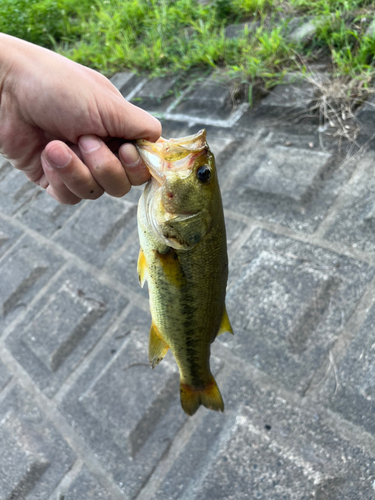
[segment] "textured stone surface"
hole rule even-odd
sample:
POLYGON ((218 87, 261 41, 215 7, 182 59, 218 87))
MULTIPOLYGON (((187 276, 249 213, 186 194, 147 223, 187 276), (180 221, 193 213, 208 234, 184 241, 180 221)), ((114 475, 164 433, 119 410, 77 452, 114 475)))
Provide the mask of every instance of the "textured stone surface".
POLYGON ((46 420, 41 411, 35 404, 31 396, 17 386, 2 400, 0 407, 0 440, 2 453, 0 455, 0 498, 7 500, 24 500, 28 499, 39 500, 48 500, 51 493, 71 466, 75 458, 73 451, 51 423, 46 420))
POLYGON ((246 32, 251 36, 256 30, 260 23, 256 22, 245 22, 247 23, 242 23, 230 25, 225 28, 225 36, 230 39, 241 38, 246 32))
POLYGON ((107 269, 110 274, 134 292, 142 295, 146 298, 148 298, 148 292, 147 281, 144 285, 143 288, 141 288, 137 271, 137 265, 140 248, 138 233, 136 233, 129 243, 119 255, 113 261, 107 269))
POLYGON ((10 380, 11 379, 11 375, 4 364, 0 361, 0 391, 3 389, 10 380))
POLYGON ((374 273, 374 268, 323 249, 272 234, 257 229, 240 249, 231 265, 227 301, 229 315, 236 335, 227 342, 228 347, 239 356, 272 375, 291 389, 303 393, 308 387, 313 375, 327 355, 330 348, 337 339, 374 273))
POLYGON ((230 249, 233 243, 234 244, 235 243, 237 239, 247 227, 245 223, 229 218, 231 217, 226 217, 226 229, 227 241, 228 249, 230 249))
POLYGON ((111 83, 120 91, 122 95, 126 98, 142 80, 142 78, 130 72, 119 72, 114 75, 111 79, 111 83))
POLYGON ((349 420, 362 427, 372 434, 375 432, 374 412, 375 390, 375 337, 374 332, 375 306, 373 305, 369 311, 365 321, 356 337, 352 341, 343 358, 337 366, 331 366, 328 368, 330 377, 321 397, 334 411, 340 413, 345 419, 349 420))
POLYGON ((123 244, 127 237, 135 226, 136 204, 123 200, 119 201, 105 195, 95 202, 89 203, 83 207, 78 216, 71 219, 59 233, 53 238, 63 246, 90 263, 98 267, 102 267, 115 250, 116 250, 123 244))
POLYGON ((134 309, 118 328, 68 394, 62 403, 61 410, 72 424, 84 437, 98 457, 102 465, 127 494, 133 499, 169 446, 172 439, 187 417, 181 410, 179 400, 177 367, 169 354, 154 371, 149 367, 147 349, 148 333, 151 321, 149 315, 138 309, 134 309))
POLYGON ((182 498, 198 500, 211 499, 229 500, 246 499, 285 499, 298 500, 302 498, 336 499, 347 498, 372 498, 375 475, 373 468, 373 458, 355 445, 342 438, 321 421, 319 415, 310 413, 292 405, 274 393, 246 380, 243 370, 235 370, 221 387, 225 401, 230 408, 224 415, 206 415, 190 438, 184 449, 174 461, 153 499, 176 500, 182 498))
POLYGON ((172 120, 162 120, 162 136, 167 139, 179 137, 183 137, 189 135, 189 129, 188 125, 184 120, 184 122, 172 120))
POLYGON ((174 108, 173 113, 183 114, 189 116, 200 118, 204 118, 208 116, 218 119, 227 119, 230 115, 233 109, 230 85, 216 76, 212 76, 211 78, 195 83, 192 89, 187 93, 182 101, 174 108))
POLYGON ((63 259, 34 241, 28 237, 24 237, 13 247, 11 252, 4 256, 0 261, 0 329, 8 324, 24 309, 28 307, 28 304, 33 297, 47 282, 59 268, 63 264, 63 259))
POLYGON ((0 219, 0 258, 20 236, 22 234, 21 230, 17 229, 9 223, 6 222, 0 219))
MULTIPOLYGON (((232 129, 224 128, 212 125, 207 125, 203 123, 198 123, 189 128, 186 135, 191 135, 196 134, 199 130, 204 129, 206 130, 206 136, 211 150, 215 157, 217 167, 220 175, 222 169, 228 158, 231 159, 233 153, 237 148, 243 138, 243 133, 237 131, 232 129)), ((225 179, 220 179, 221 182, 225 182, 225 179)))
POLYGON ((85 274, 74 268, 70 268, 60 276, 59 280, 50 287, 46 292, 48 298, 43 297, 28 313, 23 321, 12 331, 7 340, 8 345, 17 360, 24 366, 35 382, 48 396, 52 397, 72 371, 90 350, 105 332, 127 303, 127 300, 116 292, 98 283, 92 276, 85 274))
POLYGON ((3 164, 0 167, 0 211, 7 215, 13 215, 22 207, 32 200, 33 198, 40 189, 34 184, 27 180, 24 174, 13 168, 9 163, 3 164))
POLYGON ((291 79, 290 83, 286 83, 275 87, 271 90, 268 96, 261 100, 256 110, 256 116, 260 117, 266 114, 268 119, 275 118, 292 121, 297 121, 307 117, 309 122, 318 123, 319 119, 318 115, 315 116, 309 111, 316 98, 317 86, 306 80, 298 81, 291 79))
POLYGON ((299 23, 294 30, 293 28, 290 34, 289 33, 289 38, 293 41, 298 43, 305 42, 309 39, 313 38, 317 31, 318 23, 316 19, 306 19, 304 23, 299 23))
POLYGON ((63 496, 63 500, 76 500, 80 499, 91 500, 108 500, 108 494, 106 491, 87 469, 84 469, 75 479, 63 496))
POLYGON ((359 122, 363 128, 367 131, 375 132, 375 98, 371 96, 365 104, 356 112, 356 117, 359 122))
POLYGON ((368 26, 368 27, 366 31, 366 35, 372 38, 374 38, 375 36, 375 19, 374 17, 368 26))
POLYGON ((165 111, 176 97, 175 93, 177 90, 178 77, 157 77, 148 81, 134 96, 131 101, 134 104, 142 108, 152 111, 159 111, 157 112, 165 111))
POLYGON ((51 236, 62 227, 64 223, 77 209, 81 208, 81 205, 69 206, 71 205, 62 205, 52 198, 43 190, 37 190, 31 201, 24 207, 19 210, 17 215, 18 219, 31 228, 46 236, 51 236))
MULTIPOLYGON (((134 187, 122 200, 106 196, 71 207, 58 205, 0 157, 0 500, 132 500, 303 499, 310 500, 373 499, 375 490, 375 459, 373 326, 375 315, 373 169, 375 162, 373 146, 351 162, 337 154, 337 137, 320 132, 315 122, 304 117, 314 99, 313 88, 295 81, 277 88, 254 110, 242 105, 232 110, 234 88, 204 75, 176 106, 173 79, 150 80, 124 72, 111 79, 124 95, 141 99, 145 108, 170 105, 162 122, 165 138, 187 136, 205 127, 210 148, 215 154, 225 207, 230 262, 227 307, 235 335, 224 334, 212 344, 211 366, 226 405, 224 414, 201 408, 189 419, 180 407, 178 371, 171 352, 153 371, 148 364, 148 336, 151 321, 147 303, 147 291, 139 288, 136 267, 139 246, 136 227, 136 206, 144 186, 134 187)), ((357 139, 361 145, 372 136, 373 108, 369 103, 357 115, 367 124, 357 139)), ((284 27, 286 35, 301 26, 301 19, 284 27)))
POLYGON ((310 232, 314 231, 318 224, 322 220, 352 168, 349 164, 343 168, 339 168, 340 163, 338 159, 323 152, 309 147, 302 150, 296 147, 278 145, 270 148, 266 139, 255 141, 251 139, 243 141, 232 156, 222 166, 225 170, 223 176, 229 180, 223 184, 222 192, 224 207, 255 218, 280 223, 298 230, 310 232))
POLYGON ((325 233, 325 237, 330 240, 344 242, 348 245, 372 254, 375 252, 375 200, 374 196, 375 186, 374 168, 375 152, 367 153, 365 158, 356 164, 357 169, 349 184, 346 187, 341 194, 341 206, 338 213, 325 233))

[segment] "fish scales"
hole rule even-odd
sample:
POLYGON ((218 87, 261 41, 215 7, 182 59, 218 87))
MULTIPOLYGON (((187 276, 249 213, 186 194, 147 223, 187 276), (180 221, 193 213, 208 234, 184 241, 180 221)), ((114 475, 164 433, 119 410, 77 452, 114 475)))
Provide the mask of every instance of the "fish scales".
POLYGON ((149 351, 150 364, 154 367, 160 362, 170 348, 176 360, 180 373, 180 395, 182 407, 187 414, 192 416, 201 404, 211 409, 223 411, 224 406, 221 395, 210 369, 210 346, 218 334, 227 331, 232 332, 225 307, 225 298, 228 268, 224 217, 214 158, 207 145, 205 131, 201 131, 195 135, 180 139, 160 140, 155 144, 144 141, 137 141, 137 147, 152 176, 139 202, 138 223, 141 248, 138 266, 141 284, 148 280, 152 321, 150 332, 149 351))

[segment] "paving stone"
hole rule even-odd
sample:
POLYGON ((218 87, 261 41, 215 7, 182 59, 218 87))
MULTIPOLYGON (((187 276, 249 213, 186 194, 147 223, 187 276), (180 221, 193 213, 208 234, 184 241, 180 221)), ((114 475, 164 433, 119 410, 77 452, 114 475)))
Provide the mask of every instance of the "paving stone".
POLYGON ((374 166, 375 152, 368 152, 365 157, 358 162, 356 172, 348 185, 346 185, 342 194, 343 204, 332 223, 327 230, 324 236, 329 240, 334 241, 338 241, 370 254, 375 253, 375 214, 374 193, 375 189, 374 166))
POLYGON ((225 219, 227 242, 228 250, 230 250, 230 248, 247 227, 243 222, 233 219, 230 217, 226 216, 225 219))
POLYGON ((313 152, 310 154, 305 150, 303 162, 298 165, 298 169, 293 167, 301 160, 301 150, 290 147, 287 152, 280 148, 273 148, 264 158, 264 150, 254 154, 253 159, 254 163, 259 165, 252 175, 247 179, 247 187, 251 190, 289 198, 297 202, 302 203, 307 198, 311 196, 310 192, 326 167, 329 157, 327 154, 313 152))
POLYGON ((7 500, 48 500, 53 490, 74 462, 75 456, 72 450, 50 422, 48 422, 34 402, 33 398, 17 386, 2 400, 0 407, 0 440, 2 453, 0 455, 0 498, 7 500))
POLYGON ((85 500, 110 500, 108 493, 92 475, 85 467, 76 478, 70 486, 68 490, 62 495, 61 500, 76 500, 80 499, 85 500))
POLYGON ((120 248, 134 228, 136 221, 136 204, 123 200, 113 198, 103 194, 101 198, 84 206, 77 217, 72 218, 54 238, 54 240, 83 259, 98 267, 103 267, 105 263, 115 250, 120 248))
POLYGON ((100 284, 91 276, 86 274, 75 268, 70 268, 63 273, 57 282, 53 284, 8 337, 7 343, 14 356, 24 367, 36 383, 48 396, 52 397, 79 363, 98 341, 127 304, 127 300, 116 292, 100 284))
POLYGON ((106 270, 110 275, 130 289, 138 294, 142 295, 146 298, 148 298, 148 290, 147 281, 144 285, 142 289, 140 285, 137 270, 137 266, 140 247, 138 235, 135 235, 130 245, 126 246, 124 250, 117 257, 106 270))
POLYGON ((375 19, 374 17, 368 26, 368 27, 365 34, 366 34, 366 36, 373 38, 375 37, 375 19))
POLYGON ((308 387, 315 372, 327 357, 330 349, 341 333, 346 322, 354 310, 368 283, 374 275, 375 269, 365 264, 329 251, 261 230, 256 230, 236 254, 236 258, 230 266, 230 276, 227 294, 227 308, 235 334, 232 338, 219 339, 237 355, 270 374, 291 389, 303 394, 308 387))
MULTIPOLYGON (((173 120, 161 119, 162 129, 162 136, 166 139, 184 137, 190 134, 189 128, 186 122, 182 122, 173 120)), ((200 129, 198 127, 197 131, 200 129)))
POLYGON ((293 125, 289 125, 281 128, 274 127, 270 128, 265 128, 264 134, 261 138, 263 143, 270 147, 279 146, 297 148, 304 150, 323 153, 328 153, 337 152, 337 138, 323 133, 320 133, 316 127, 306 125, 302 127, 297 124, 293 125))
POLYGON ((233 102, 231 92, 231 88, 229 84, 215 75, 211 77, 195 83, 190 91, 186 95, 182 101, 173 109, 173 113, 183 114, 190 117, 203 118, 210 117, 210 119, 228 119, 233 109, 233 102))
POLYGON ((165 111, 168 107, 176 98, 176 92, 178 88, 178 84, 179 80, 177 76, 171 77, 157 77, 147 81, 147 82, 135 95, 130 101, 137 106, 150 111, 157 111, 161 112, 165 111))
MULTIPOLYGON (((236 245, 255 219, 312 234, 328 213, 326 239, 374 253, 373 169, 375 152, 370 152, 354 166, 334 155, 333 139, 317 135, 316 120, 300 119, 315 98, 313 90, 295 82, 275 88, 257 109, 246 112, 233 128, 221 128, 204 122, 231 117, 232 101, 229 87, 212 77, 198 83, 169 116, 187 115, 184 121, 163 120, 163 137, 184 137, 206 127, 210 147, 215 154, 227 217, 228 248, 237 251, 231 262, 227 306, 236 335, 223 334, 212 347, 222 358, 211 363, 225 402, 224 415, 201 408, 186 427, 187 418, 180 407, 177 368, 171 352, 155 370, 150 369, 147 356, 150 315, 135 307, 142 293, 137 281, 136 262, 139 246, 135 237, 136 205, 144 186, 135 188, 122 200, 106 197, 74 207, 60 207, 0 156, 0 213, 16 214, 17 222, 29 226, 126 285, 134 295, 132 309, 118 325, 128 300, 84 272, 69 267, 54 283, 47 283, 64 262, 50 247, 44 248, 0 217, 0 336, 7 325, 9 336, 1 341, 31 378, 27 385, 52 397, 58 392, 58 411, 85 441, 100 469, 131 499, 144 496, 167 500, 239 499, 246 498, 309 500, 373 499, 375 485, 374 457, 360 449, 356 441, 343 437, 342 418, 359 433, 366 431, 373 435, 374 391, 373 330, 375 306, 365 312, 368 316, 334 368, 328 366, 332 346, 339 340, 374 275, 373 267, 319 247, 257 229, 238 250, 236 245), (317 397, 315 413, 293 405, 294 394, 287 403, 272 385, 272 380, 303 397, 324 369, 328 372, 312 397, 317 397), (44 295, 30 308, 29 302, 42 290, 44 295), (18 317, 20 321, 11 333, 9 325, 18 317), (331 422, 337 418, 331 430, 326 423, 327 413, 331 422), (242 215, 251 217, 249 224, 241 223, 242 215), (189 126, 190 117, 197 125, 189 126)), ((36 405, 31 388, 30 395, 16 385, 7 366, 0 365, 0 500, 52 500, 59 490, 60 500, 112 498, 85 462, 72 482, 67 474, 76 458, 68 445, 71 436, 61 436, 36 405)), ((167 107, 170 79, 157 79, 144 84, 141 78, 124 72, 112 80, 126 97, 138 86, 138 103, 167 107)), ((375 130, 370 101, 356 115, 364 124, 359 141, 366 141, 375 130)), ((293 33, 291 22, 286 29, 293 33)))
POLYGON ((231 160, 232 156, 240 144, 243 136, 227 128, 223 128, 215 126, 202 124, 198 123, 188 129, 186 135, 192 135, 197 133, 202 129, 206 129, 206 138, 210 148, 215 157, 216 164, 219 174, 219 181, 220 179, 220 174, 223 164, 231 160))
POLYGON ((105 469, 130 498, 135 497, 169 446, 175 434, 187 418, 180 407, 179 396, 179 380, 176 365, 170 353, 153 371, 148 364, 148 334, 151 321, 149 315, 136 307, 117 329, 98 355, 94 358, 89 366, 63 400, 60 409, 78 432, 80 432, 105 469))
POLYGON ((267 141, 247 139, 241 144, 221 168, 225 168, 221 177, 228 179, 222 186, 222 194, 224 207, 247 215, 257 219, 280 223, 295 229, 309 232, 313 232, 325 215, 353 168, 350 164, 340 168, 340 159, 333 155, 304 146, 299 148, 291 146, 276 146, 271 147, 267 141))
POLYGON ((297 43, 302 43, 312 39, 316 34, 319 23, 317 19, 312 18, 308 18, 303 21, 295 23, 295 27, 292 28, 289 35, 289 39, 297 43))
POLYGON ((290 81, 292 82, 278 85, 271 90, 268 96, 261 100, 255 112, 256 117, 266 116, 268 121, 271 117, 280 119, 284 122, 289 120, 294 121, 304 118, 310 123, 319 123, 319 116, 311 114, 310 109, 316 99, 317 91, 318 87, 306 80, 293 81, 291 76, 290 81))
POLYGON ((351 343, 341 361, 335 367, 335 371, 330 370, 330 376, 319 399, 334 411, 341 414, 344 418, 366 429, 371 435, 375 433, 374 411, 375 389, 375 356, 374 352, 375 346, 374 332, 375 306, 373 305, 369 311, 360 330, 351 343))
POLYGON ((36 193, 41 189, 29 181, 23 173, 15 169, 9 163, 3 164, 0 167, 0 211, 7 215, 13 215, 22 207, 32 200, 36 193))
POLYGON ((233 367, 233 371, 224 383, 220 384, 226 406, 224 414, 208 413, 189 438, 152 499, 174 500, 181 499, 188 500, 219 499, 228 500, 247 499, 298 500, 302 499, 338 500, 344 498, 358 498, 370 500, 373 496, 373 482, 375 478, 373 458, 329 428, 321 419, 319 414, 312 414, 292 405, 273 392, 249 380, 240 367, 233 367))
POLYGON ((8 174, 14 170, 14 167, 8 162, 4 156, 0 155, 0 182, 4 180, 4 179, 8 174))
POLYGON ((23 237, 14 247, 10 253, 0 260, 0 331, 16 317, 23 309, 28 307, 29 302, 37 292, 41 289, 63 264, 63 259, 48 249, 37 243, 29 237, 23 237))
POLYGON ((82 205, 62 205, 51 197, 43 190, 37 190, 30 203, 29 203, 18 211, 17 218, 24 224, 45 236, 52 236, 57 230, 61 229, 63 223, 82 205))
POLYGON ((10 373, 4 364, 0 361, 0 392, 7 384, 10 380, 11 379, 11 375, 10 373))
POLYGON ((22 234, 21 230, 17 229, 10 224, 0 219, 0 258, 20 236, 22 234))
POLYGON ((230 25, 225 28, 225 37, 231 39, 241 38, 245 33, 244 34, 245 29, 249 34, 249 36, 251 36, 255 33, 257 28, 260 26, 259 22, 246 22, 244 23, 234 24, 230 25))
POLYGON ((128 72, 118 72, 110 79, 111 83, 120 91, 122 95, 126 98, 142 80, 142 78, 138 76, 134 73, 128 72))
POLYGON ((375 97, 370 97, 360 109, 356 112, 356 118, 359 123, 364 130, 373 134, 375 131, 375 97))

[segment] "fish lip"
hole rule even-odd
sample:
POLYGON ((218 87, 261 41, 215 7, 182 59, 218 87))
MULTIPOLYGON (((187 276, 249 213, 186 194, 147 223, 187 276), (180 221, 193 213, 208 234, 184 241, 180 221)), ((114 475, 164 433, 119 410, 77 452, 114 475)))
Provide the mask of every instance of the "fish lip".
POLYGON ((166 173, 170 166, 188 156, 194 157, 203 153, 207 149, 206 136, 206 131, 203 129, 196 134, 177 139, 172 138, 168 140, 161 137, 155 144, 144 139, 139 139, 135 141, 135 145, 141 158, 148 169, 152 177, 161 185, 166 180, 166 173))
MULTIPOLYGON (((162 164, 158 170, 155 165, 152 165, 148 159, 148 154, 153 144, 150 142, 143 139, 139 139, 135 143, 136 148, 144 164, 149 171, 153 179, 157 181, 161 186, 165 179, 165 175, 162 171, 162 164)), ((160 162, 163 163, 165 162, 160 162)))

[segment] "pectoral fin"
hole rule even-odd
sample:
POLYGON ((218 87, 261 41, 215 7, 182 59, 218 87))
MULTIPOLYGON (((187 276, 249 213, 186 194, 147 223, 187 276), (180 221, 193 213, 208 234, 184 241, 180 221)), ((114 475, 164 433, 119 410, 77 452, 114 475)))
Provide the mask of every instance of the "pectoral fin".
POLYGON ((225 306, 222 320, 217 336, 223 333, 228 332, 232 334, 233 336, 233 331, 225 306))
POLYGON ((150 329, 149 340, 149 361, 153 369, 164 357, 167 353, 169 346, 163 341, 159 335, 157 330, 153 322, 150 329))
POLYGON ((143 252, 141 247, 139 254, 137 267, 137 271, 138 273, 140 286, 143 288, 144 284, 146 280, 146 268, 147 270, 146 260, 143 252))

